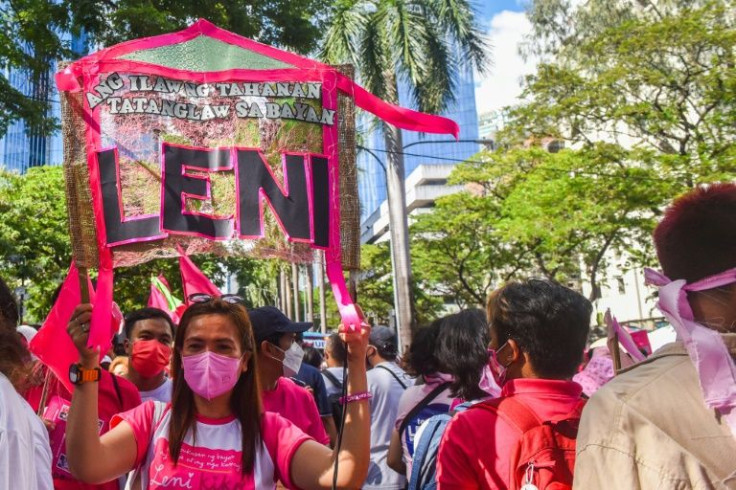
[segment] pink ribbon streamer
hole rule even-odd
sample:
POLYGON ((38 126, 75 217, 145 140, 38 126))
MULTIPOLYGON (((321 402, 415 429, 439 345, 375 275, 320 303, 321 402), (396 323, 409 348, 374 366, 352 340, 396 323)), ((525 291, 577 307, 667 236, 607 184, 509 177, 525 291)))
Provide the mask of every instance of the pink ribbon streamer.
POLYGON ((718 411, 729 427, 732 433, 736 438, 736 367, 728 349, 718 332, 695 322, 693 313, 687 298, 687 292, 703 291, 727 285, 736 282, 736 267, 689 284, 683 279, 673 281, 660 272, 646 268, 645 273, 646 284, 658 286, 659 290, 658 307, 672 325, 685 346, 698 374, 701 389, 706 405, 718 411))
POLYGON ((616 318, 611 314, 610 309, 605 312, 604 321, 608 328, 608 339, 613 338, 614 334, 617 334, 618 340, 627 352, 636 362, 641 362, 646 358, 638 348, 635 342, 629 333, 625 328, 621 327, 616 318))

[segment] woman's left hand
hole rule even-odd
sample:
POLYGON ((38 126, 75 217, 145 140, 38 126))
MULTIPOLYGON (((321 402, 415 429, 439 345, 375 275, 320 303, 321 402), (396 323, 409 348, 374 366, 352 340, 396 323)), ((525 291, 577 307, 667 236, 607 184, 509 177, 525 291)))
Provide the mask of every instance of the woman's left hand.
MULTIPOLYGON (((348 362, 350 363, 354 362, 365 363, 366 355, 371 329, 370 325, 363 321, 360 326, 360 330, 355 329, 354 325, 347 326, 342 323, 339 330, 341 339, 346 343, 348 362)), ((356 308, 362 321, 363 315, 362 310, 356 304, 356 308)))

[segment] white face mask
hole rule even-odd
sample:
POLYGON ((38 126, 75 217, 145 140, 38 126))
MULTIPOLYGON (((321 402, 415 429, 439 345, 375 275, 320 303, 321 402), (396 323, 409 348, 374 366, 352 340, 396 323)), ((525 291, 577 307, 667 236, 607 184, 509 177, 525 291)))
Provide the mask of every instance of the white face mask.
POLYGON ((283 373, 285 377, 293 377, 298 373, 304 356, 304 352, 297 342, 293 342, 290 348, 285 351, 277 346, 274 346, 284 353, 284 359, 279 361, 283 364, 283 373))

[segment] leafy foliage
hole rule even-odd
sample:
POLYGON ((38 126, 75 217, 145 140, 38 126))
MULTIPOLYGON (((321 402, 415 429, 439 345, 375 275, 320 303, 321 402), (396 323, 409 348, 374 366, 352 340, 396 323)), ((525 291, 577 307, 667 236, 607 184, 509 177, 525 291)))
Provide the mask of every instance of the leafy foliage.
POLYGON ((406 80, 416 105, 422 111, 440 113, 454 97, 456 67, 468 64, 482 71, 488 67, 487 43, 476 23, 471 2, 464 0, 398 0, 336 0, 329 13, 330 20, 322 45, 320 57, 328 63, 351 63, 356 67, 362 84, 375 95, 390 102, 398 102, 397 79, 406 80))
POLYGON ((37 321, 43 318, 48 310, 52 294, 63 278, 69 266, 71 253, 67 224, 63 173, 61 167, 37 167, 30 169, 24 176, 0 171, 0 267, 0 273, 12 289, 24 285, 31 299, 24 305, 28 314, 26 318, 37 321))
MULTIPOLYGON (((394 305, 394 294, 389 242, 383 242, 378 244, 366 244, 361 247, 361 268, 362 272, 358 285, 358 301, 367 318, 374 324, 388 325, 394 305)), ((417 322, 421 325, 428 323, 439 315, 443 306, 442 297, 438 296, 433 287, 434 282, 432 278, 422 273, 416 273, 413 292, 417 307, 417 322)))

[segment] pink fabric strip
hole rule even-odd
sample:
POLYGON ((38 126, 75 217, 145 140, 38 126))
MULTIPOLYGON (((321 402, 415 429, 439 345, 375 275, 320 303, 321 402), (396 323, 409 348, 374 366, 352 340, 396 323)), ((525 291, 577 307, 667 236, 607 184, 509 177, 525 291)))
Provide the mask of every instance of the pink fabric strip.
POLYGON ((459 126, 453 120, 439 116, 419 112, 390 104, 382 100, 339 73, 338 75, 338 87, 344 92, 354 97, 356 105, 397 127, 409 130, 441 134, 451 134, 457 139, 459 135, 459 126))
POLYGON ((618 340, 627 352, 636 362, 641 362, 646 358, 639 349, 629 333, 625 328, 621 327, 616 318, 611 313, 609 308, 604 317, 604 321, 608 328, 609 338, 613 338, 613 334, 617 334, 618 340))
MULTIPOLYGON (((161 76, 201 83, 213 83, 236 80, 247 80, 255 82, 300 81, 302 82, 325 80, 335 77, 338 89, 354 97, 356 104, 363 109, 402 129, 439 134, 449 134, 459 138, 459 126, 453 120, 440 116, 428 114, 397 106, 387 103, 329 67, 321 68, 257 70, 238 69, 215 72, 201 72, 173 69, 147 63, 125 60, 101 60, 96 66, 100 73, 123 72, 161 76)), ((89 62, 84 58, 56 74, 57 84, 60 90, 74 91, 79 89, 77 78, 80 66, 88 66, 89 62)))
POLYGON ((646 283, 659 286, 659 297, 658 306, 684 343, 690 357, 698 373, 702 393, 707 406, 718 411, 736 438, 736 365, 719 333, 694 321, 694 316, 687 297, 687 291, 704 291, 736 282, 736 268, 688 284, 683 280, 672 281, 663 274, 651 269, 645 269, 646 283))

